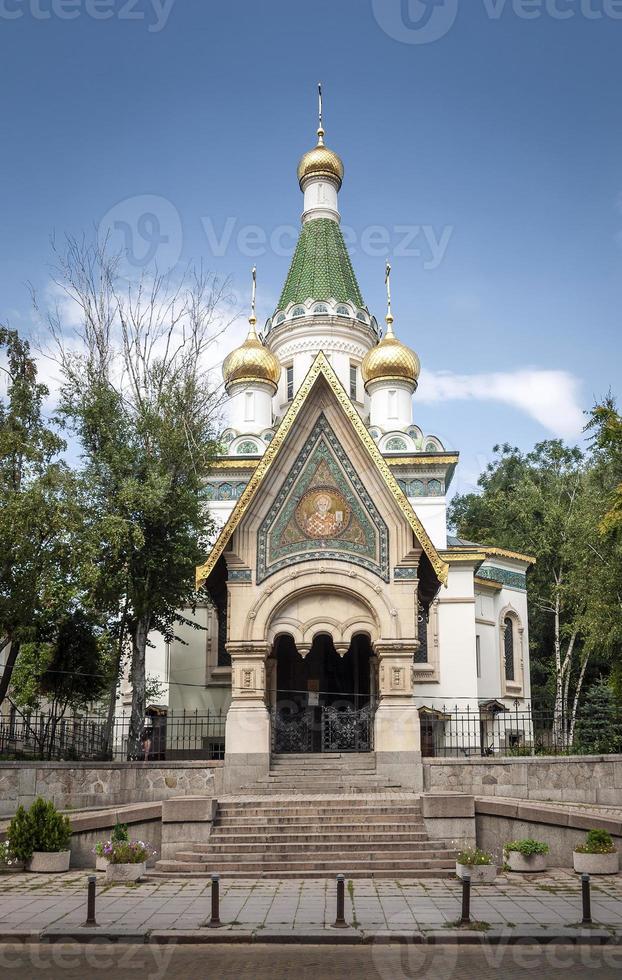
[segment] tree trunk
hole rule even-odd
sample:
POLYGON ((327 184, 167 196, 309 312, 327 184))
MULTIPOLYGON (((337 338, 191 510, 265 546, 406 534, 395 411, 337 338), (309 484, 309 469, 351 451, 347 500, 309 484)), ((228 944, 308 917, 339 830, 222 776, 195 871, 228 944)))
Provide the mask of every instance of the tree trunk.
POLYGON ((131 758, 137 758, 141 756, 146 704, 146 680, 145 657, 150 620, 150 615, 144 615, 135 621, 132 633, 132 664, 131 668, 132 702, 128 744, 128 753, 131 758))
POLYGON ((0 709, 7 695, 14 668, 16 662, 19 654, 20 644, 17 640, 11 643, 11 644, 5 665, 4 665, 2 674, 0 678, 0 709))
POLYGON ((569 747, 573 746, 577 714, 580 696, 590 655, 588 653, 583 660, 575 692, 571 718, 570 724, 569 741, 569 747))
POLYGON ((563 676, 561 660, 560 602, 559 594, 556 590, 554 616, 554 643, 555 665, 555 682, 556 686, 553 725, 553 731, 555 747, 558 751, 564 747, 563 717, 563 676))
POLYGON ((109 693, 109 701, 107 717, 104 733, 104 743, 106 755, 112 759, 114 754, 114 722, 116 710, 117 690, 119 681, 125 636, 128 603, 126 598, 125 605, 121 622, 119 628, 119 636, 117 649, 109 693))

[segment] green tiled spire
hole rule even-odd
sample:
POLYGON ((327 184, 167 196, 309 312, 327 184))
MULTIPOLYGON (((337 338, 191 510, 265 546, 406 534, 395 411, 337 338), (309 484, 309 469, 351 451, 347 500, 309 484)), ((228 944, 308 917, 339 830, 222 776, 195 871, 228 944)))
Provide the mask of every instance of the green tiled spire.
POLYGON ((350 302, 359 307, 364 307, 364 303, 339 224, 335 221, 327 218, 317 218, 304 224, 277 309, 285 310, 290 303, 303 303, 308 300, 326 301, 332 298, 339 302, 350 302))

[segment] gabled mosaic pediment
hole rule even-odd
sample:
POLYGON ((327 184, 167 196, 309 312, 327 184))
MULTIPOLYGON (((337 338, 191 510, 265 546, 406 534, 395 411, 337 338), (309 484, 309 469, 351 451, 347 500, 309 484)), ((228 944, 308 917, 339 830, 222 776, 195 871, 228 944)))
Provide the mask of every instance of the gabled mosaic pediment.
POLYGON ((388 529, 370 496, 359 478, 351 461, 322 412, 278 492, 274 502, 258 531, 257 583, 288 565, 311 560, 341 560, 360 565, 375 573, 386 582, 389 578, 388 529))

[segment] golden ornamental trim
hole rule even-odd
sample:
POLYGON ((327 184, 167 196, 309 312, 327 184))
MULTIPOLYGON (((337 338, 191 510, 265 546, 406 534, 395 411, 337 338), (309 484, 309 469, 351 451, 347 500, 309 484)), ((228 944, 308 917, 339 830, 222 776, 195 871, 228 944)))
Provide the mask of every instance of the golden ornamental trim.
POLYGON ((264 455, 260 460, 250 480, 221 531, 205 564, 196 568, 196 588, 201 587, 211 573, 247 510, 257 490, 278 454, 319 376, 323 376, 384 479, 397 504, 420 542, 440 582, 446 585, 450 568, 437 551, 410 503, 400 487, 350 399, 323 352, 319 352, 306 377, 297 392, 264 455))

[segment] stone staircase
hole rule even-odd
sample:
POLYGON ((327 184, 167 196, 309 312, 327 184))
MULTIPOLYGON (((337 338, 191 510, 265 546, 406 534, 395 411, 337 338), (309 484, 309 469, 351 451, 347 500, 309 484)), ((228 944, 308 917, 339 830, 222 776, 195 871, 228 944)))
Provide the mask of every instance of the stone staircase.
POLYGON ((241 792, 248 794, 282 794, 303 795, 316 794, 369 793, 401 791, 402 786, 378 775, 376 771, 375 753, 325 753, 321 754, 285 754, 272 756, 269 773, 243 788, 241 792))
POLYGON ((373 755, 274 757, 268 777, 241 794, 220 799, 210 834, 206 825, 206 839, 182 846, 172 860, 160 860, 148 877, 204 877, 216 872, 227 878, 264 878, 331 877, 339 872, 351 877, 447 877, 455 871, 455 851, 447 847, 447 841, 436 841, 427 837, 419 795, 403 791, 399 786, 388 786, 376 773, 373 755))

